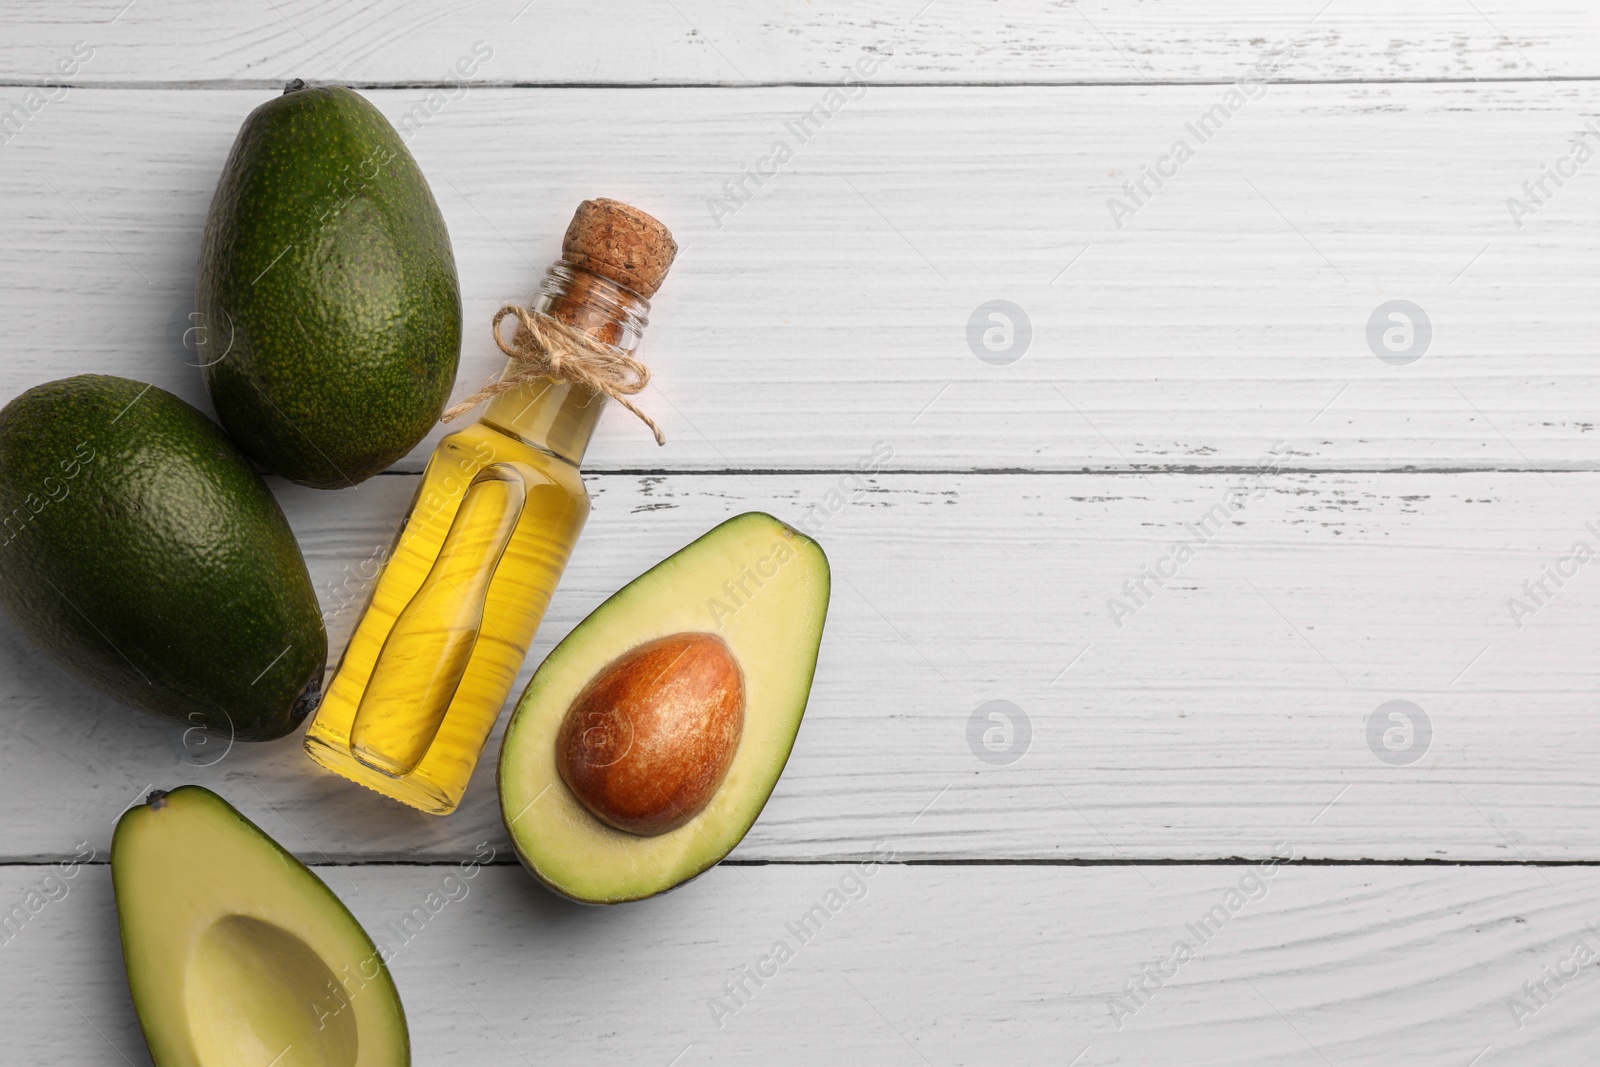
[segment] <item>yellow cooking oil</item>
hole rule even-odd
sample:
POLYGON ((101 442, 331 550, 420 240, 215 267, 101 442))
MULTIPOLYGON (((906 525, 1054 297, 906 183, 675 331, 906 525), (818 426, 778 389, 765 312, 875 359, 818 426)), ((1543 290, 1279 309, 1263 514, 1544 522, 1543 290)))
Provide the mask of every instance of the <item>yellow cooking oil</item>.
MULTIPOLYGON (((512 686, 590 508, 577 465, 495 427, 490 413, 485 419, 443 439, 428 464, 411 513, 392 548, 306 738, 307 752, 320 764, 377 791, 437 815, 454 811, 512 686)), ((545 391, 571 391, 577 387, 548 384, 545 391)), ((590 394, 588 405, 598 410, 602 402, 590 394)))
MULTIPOLYGON (((366 787, 429 813, 444 815, 456 809, 504 704, 590 509, 578 465, 606 400, 581 385, 536 377, 495 396, 478 422, 443 438, 428 463, 408 517, 396 538, 304 742, 315 762, 366 787)), ((564 260, 550 269, 536 309, 625 354, 633 353, 646 320, 647 300, 627 288, 564 260)))

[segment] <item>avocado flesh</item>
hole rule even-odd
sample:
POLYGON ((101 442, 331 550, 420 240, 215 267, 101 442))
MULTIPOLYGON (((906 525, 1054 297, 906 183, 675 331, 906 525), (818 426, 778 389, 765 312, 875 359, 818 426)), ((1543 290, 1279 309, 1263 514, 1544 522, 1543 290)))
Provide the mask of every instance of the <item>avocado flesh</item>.
POLYGON ((584 903, 616 903, 644 898, 674 887, 715 865, 737 845, 758 817, 785 766, 805 710, 829 600, 830 571, 820 546, 767 514, 747 513, 726 521, 628 584, 594 611, 553 650, 529 682, 508 725, 497 772, 502 815, 519 856, 534 875, 555 892, 584 903), (746 690, 743 734, 725 779, 705 807, 687 824, 657 836, 638 836, 607 826, 584 807, 561 779, 556 760, 557 738, 567 711, 589 681, 619 657, 647 641, 683 632, 711 632, 724 639, 743 672, 746 690))
POLYGON ((21 631, 67 670, 125 703, 188 728, 201 727, 233 740, 270 740, 294 731, 317 700, 328 652, 321 612, 304 560, 283 512, 258 473, 228 437, 198 410, 165 390, 116 376, 82 375, 30 388, 0 411, 0 600, 21 631))
POLYGON ((396 130, 368 100, 348 88, 302 86, 258 107, 244 122, 221 174, 206 222, 197 277, 198 347, 204 378, 219 419, 245 452, 276 474, 311 487, 336 488, 355 484, 391 465, 411 450, 437 422, 455 381, 463 314, 449 233, 428 184, 396 130))
POLYGON ((408 1030, 398 994, 375 946, 347 909, 318 877, 217 795, 199 786, 184 786, 124 813, 114 835, 111 865, 129 987, 155 1067, 394 1067, 410 1063, 408 1030))

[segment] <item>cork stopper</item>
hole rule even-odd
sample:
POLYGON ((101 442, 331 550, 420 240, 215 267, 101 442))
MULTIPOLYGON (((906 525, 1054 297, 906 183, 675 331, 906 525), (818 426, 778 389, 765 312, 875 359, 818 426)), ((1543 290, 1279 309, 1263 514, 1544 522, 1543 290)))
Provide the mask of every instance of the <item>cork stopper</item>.
POLYGON ((639 209, 615 200, 602 198, 581 202, 562 240, 563 258, 574 266, 602 275, 647 299, 656 293, 667 274, 678 248, 667 228, 657 220, 639 209))

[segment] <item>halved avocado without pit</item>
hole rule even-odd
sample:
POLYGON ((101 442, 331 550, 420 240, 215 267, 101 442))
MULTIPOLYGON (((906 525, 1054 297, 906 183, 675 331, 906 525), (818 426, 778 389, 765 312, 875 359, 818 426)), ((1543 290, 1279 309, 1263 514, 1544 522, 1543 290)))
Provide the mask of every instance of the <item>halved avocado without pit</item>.
POLYGON ((508 726, 497 770, 503 818, 520 859, 547 888, 581 903, 617 903, 649 897, 689 880, 724 859, 754 824, 783 771, 806 707, 829 601, 830 573, 826 556, 814 541, 767 514, 749 512, 726 521, 629 583, 576 626, 542 663, 520 699, 508 726))
POLYGON ((111 866, 130 992, 155 1067, 402 1067, 410 1063, 408 1030, 398 994, 377 948, 343 904, 318 877, 216 794, 195 785, 157 792, 121 817, 113 839, 111 866))

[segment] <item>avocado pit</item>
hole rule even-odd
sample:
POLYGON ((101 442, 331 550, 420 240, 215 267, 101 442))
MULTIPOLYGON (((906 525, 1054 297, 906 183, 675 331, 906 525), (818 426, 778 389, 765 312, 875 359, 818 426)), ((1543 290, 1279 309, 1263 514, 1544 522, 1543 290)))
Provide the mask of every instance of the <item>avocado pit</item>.
POLYGON ((711 633, 684 632, 646 642, 619 656, 596 675, 569 707, 556 740, 556 765, 563 781, 591 815, 617 829, 643 836, 658 835, 680 827, 704 809, 725 778, 742 736, 745 710, 744 677, 739 665, 724 640, 711 633))

